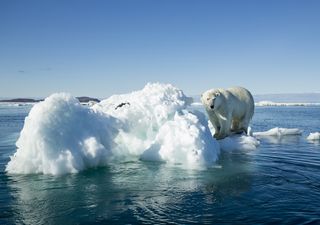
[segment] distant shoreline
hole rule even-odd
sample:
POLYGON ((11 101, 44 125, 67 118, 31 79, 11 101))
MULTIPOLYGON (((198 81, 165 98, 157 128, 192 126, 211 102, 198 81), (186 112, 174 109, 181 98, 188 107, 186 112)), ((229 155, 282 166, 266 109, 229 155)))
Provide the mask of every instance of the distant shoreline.
MULTIPOLYGON (((0 100, 0 103, 35 103, 45 100, 43 99, 22 98, 14 98, 12 99, 8 99, 0 100)), ((94 102, 100 102, 100 100, 99 99, 85 96, 80 96, 82 97, 76 97, 79 101, 79 102, 83 103, 94 102)))
POLYGON ((0 100, 0 102, 7 103, 34 103, 39 102, 44 100, 42 99, 38 99, 40 100, 35 99, 25 98, 15 98, 13 99, 8 99, 0 100))

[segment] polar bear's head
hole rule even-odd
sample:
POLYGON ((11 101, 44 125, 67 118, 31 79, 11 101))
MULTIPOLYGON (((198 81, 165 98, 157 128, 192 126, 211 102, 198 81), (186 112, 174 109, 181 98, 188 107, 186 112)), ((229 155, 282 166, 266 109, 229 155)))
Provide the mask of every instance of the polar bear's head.
POLYGON ((206 108, 208 111, 212 110, 212 111, 219 108, 223 102, 223 98, 221 95, 221 94, 220 90, 216 89, 212 89, 205 92, 201 95, 201 100, 203 104, 206 108))

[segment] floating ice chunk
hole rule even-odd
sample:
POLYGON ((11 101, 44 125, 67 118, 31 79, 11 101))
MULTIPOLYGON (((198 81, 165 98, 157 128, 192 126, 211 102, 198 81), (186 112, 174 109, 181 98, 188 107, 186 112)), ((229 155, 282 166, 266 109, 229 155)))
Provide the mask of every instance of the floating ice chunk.
POLYGON ((310 133, 307 138, 307 139, 312 141, 319 140, 320 140, 320 132, 313 132, 315 133, 310 133))
POLYGON ((275 136, 280 137, 284 136, 297 135, 301 135, 302 133, 302 131, 300 129, 296 128, 282 128, 276 127, 267 131, 259 132, 253 132, 253 135, 256 136, 275 136))
POLYGON ((186 109, 193 100, 185 95, 182 91, 171 85, 155 83, 146 85, 142 90, 123 95, 115 95, 91 107, 82 106, 79 101, 68 94, 54 94, 32 108, 26 120, 17 143, 17 151, 7 165, 6 171, 10 173, 31 173, 60 174, 77 172, 92 167, 102 166, 115 159, 138 158, 146 160, 159 160, 174 164, 181 164, 189 168, 201 168, 212 165, 217 158, 220 150, 218 143, 211 136, 204 113, 198 112, 190 112, 186 109))
POLYGON ((252 136, 240 135, 234 134, 236 135, 229 136, 223 139, 218 141, 220 145, 221 150, 225 151, 242 150, 255 150, 260 144, 260 142, 252 136))
POLYGON ((10 162, 7 164, 6 171, 10 173, 31 173, 56 174, 73 173, 91 167, 101 166, 106 164, 113 145, 113 139, 117 132, 116 125, 116 120, 107 115, 103 115, 81 105, 77 99, 68 94, 62 93, 58 94, 54 94, 34 106, 25 120, 25 123, 17 143, 17 151, 11 158, 10 162))

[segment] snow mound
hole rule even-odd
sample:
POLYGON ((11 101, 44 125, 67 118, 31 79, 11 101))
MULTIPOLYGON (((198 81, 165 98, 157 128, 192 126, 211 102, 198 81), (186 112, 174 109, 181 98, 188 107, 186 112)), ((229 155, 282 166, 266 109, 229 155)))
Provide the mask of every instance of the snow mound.
POLYGON ((284 136, 297 135, 301 135, 303 131, 297 128, 282 128, 276 127, 267 131, 259 132, 253 132, 253 136, 275 136, 280 137, 284 136))
POLYGON ((34 106, 27 117, 19 138, 16 144, 17 150, 6 167, 6 171, 10 173, 30 173, 57 174, 74 173, 92 167, 103 166, 114 160, 137 159, 159 161, 163 161, 169 164, 180 164, 187 168, 205 168, 213 165, 217 158, 220 150, 219 144, 212 137, 203 112, 191 112, 187 110, 193 99, 185 96, 183 92, 170 84, 163 84, 155 83, 146 85, 142 90, 122 95, 115 95, 90 107, 82 106, 77 99, 68 94, 54 94, 34 106))
POLYGON ((28 116, 26 117, 24 126, 16 143, 17 151, 12 157, 6 168, 9 173, 32 173, 59 174, 77 172, 90 167, 105 165, 110 154, 110 150, 113 145, 113 139, 117 133, 116 128, 116 120, 108 116, 97 113, 90 109, 82 106, 77 99, 68 94, 61 93, 59 94, 53 94, 44 101, 37 104, 32 108, 28 116))
POLYGON ((319 140, 320 140, 320 132, 313 132, 315 133, 310 133, 307 138, 307 139, 312 141, 319 140))

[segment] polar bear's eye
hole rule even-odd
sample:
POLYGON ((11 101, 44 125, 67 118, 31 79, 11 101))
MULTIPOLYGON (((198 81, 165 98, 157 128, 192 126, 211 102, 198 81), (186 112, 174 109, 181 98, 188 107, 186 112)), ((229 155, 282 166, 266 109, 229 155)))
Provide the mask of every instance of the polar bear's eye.
POLYGON ((211 100, 209 99, 211 98, 207 98, 207 101, 211 100))

